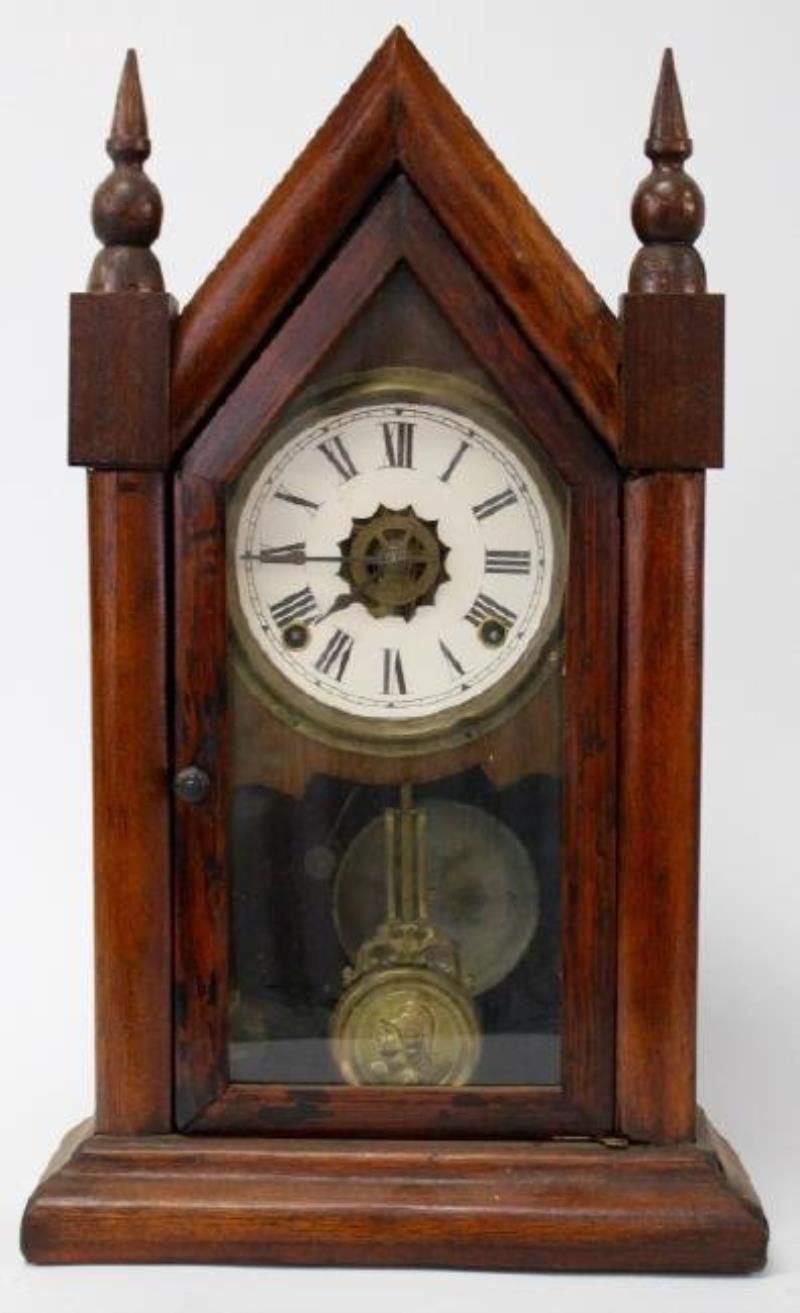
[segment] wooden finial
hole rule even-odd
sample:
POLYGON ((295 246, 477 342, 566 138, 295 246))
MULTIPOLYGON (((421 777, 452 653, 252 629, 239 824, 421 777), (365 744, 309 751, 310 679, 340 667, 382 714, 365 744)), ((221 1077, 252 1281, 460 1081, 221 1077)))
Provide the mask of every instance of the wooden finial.
POLYGON ((683 163, 692 154, 692 142, 688 135, 672 52, 669 48, 664 52, 645 151, 653 166, 650 174, 640 184, 633 199, 632 218, 634 228, 643 245, 634 260, 630 271, 629 290, 633 292, 692 293, 704 291, 706 286, 703 262, 693 245, 702 230, 704 221, 704 200, 700 188, 684 170, 683 163))
POLYGON ((659 81, 652 110, 649 134, 644 148, 647 156, 653 161, 670 156, 684 160, 692 154, 692 143, 688 135, 680 90, 676 74, 672 49, 667 48, 663 55, 659 81))
POLYGON ((151 145, 148 134, 146 114, 138 69, 136 51, 131 49, 127 52, 118 89, 111 129, 107 145, 108 154, 115 163, 123 159, 128 159, 142 163, 150 154, 151 145))
POLYGON ((157 187, 144 173, 143 166, 151 151, 146 116, 135 50, 128 50, 122 72, 106 149, 115 166, 95 192, 92 208, 93 228, 104 248, 95 258, 87 289, 92 292, 163 291, 164 285, 159 263, 149 248, 159 235, 162 215, 162 201, 157 187))

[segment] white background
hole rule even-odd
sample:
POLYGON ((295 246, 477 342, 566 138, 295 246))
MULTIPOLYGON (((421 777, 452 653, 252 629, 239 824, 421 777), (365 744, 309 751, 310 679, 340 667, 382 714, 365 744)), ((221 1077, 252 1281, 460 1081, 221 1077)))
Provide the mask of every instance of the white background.
POLYGON ((636 0, 470 0, 271 3, 267 0, 4 1, 0 47, 2 434, 0 525, 1 935, 2 1004, 0 1306, 7 1311, 237 1310, 425 1310, 466 1313, 501 1303, 504 1310, 633 1309, 792 1310, 800 1307, 798 811, 799 508, 800 95, 797 68, 800 9, 792 0, 751 3, 671 0, 659 7, 636 0), (150 168, 165 197, 166 221, 159 252, 169 287, 184 304, 396 21, 402 21, 466 111, 613 308, 637 246, 627 218, 630 195, 646 167, 641 151, 662 46, 674 45, 696 153, 691 165, 706 194, 708 221, 701 243, 712 289, 728 293, 727 471, 709 479, 702 935, 699 1060, 700 1098, 746 1160, 774 1227, 769 1270, 751 1279, 662 1279, 246 1270, 27 1269, 15 1250, 18 1219, 26 1196, 64 1129, 89 1113, 92 1095, 92 1003, 87 585, 83 474, 65 466, 67 294, 82 287, 95 247, 87 216, 91 191, 108 167, 102 149, 124 49, 138 46, 155 149, 150 168))

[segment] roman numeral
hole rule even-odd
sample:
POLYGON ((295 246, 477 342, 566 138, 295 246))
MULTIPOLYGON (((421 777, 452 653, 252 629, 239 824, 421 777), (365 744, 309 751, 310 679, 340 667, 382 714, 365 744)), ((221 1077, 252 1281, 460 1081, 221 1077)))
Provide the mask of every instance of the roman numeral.
POLYGON ((329 639, 320 655, 315 663, 315 669, 324 674, 333 674, 337 682, 341 682, 348 665, 354 645, 354 641, 351 635, 337 628, 329 639))
POLYGON ((439 647, 447 663, 458 676, 463 676, 465 672, 464 668, 441 638, 439 641, 439 647))
POLYGON ((464 618, 477 628, 487 620, 492 619, 497 621, 505 626, 511 625, 517 618, 516 613, 496 601, 487 594, 480 592, 464 618))
POLYGON ((278 563, 301 564, 305 563, 305 552, 306 544, 301 542, 279 546, 263 548, 257 553, 246 554, 247 559, 255 559, 263 563, 278 564, 278 563))
POLYGON ((399 650, 383 648, 383 694, 388 695, 396 692, 402 695, 406 695, 407 687, 399 650))
POLYGON ((300 590, 291 593, 270 607, 270 611, 279 627, 283 630, 288 625, 294 622, 305 621, 318 612, 318 608, 316 600, 310 588, 306 586, 300 590))
POLYGON ((502 492, 491 496, 480 503, 472 507, 473 512, 478 520, 482 520, 517 502, 517 495, 511 488, 507 488, 502 492))
POLYGON ((317 447, 346 482, 356 476, 358 472, 342 440, 337 434, 319 443, 317 447))
POLYGON ((531 551, 525 550, 487 549, 485 551, 485 569, 486 573, 503 574, 529 574, 531 569, 531 551))
POLYGON ((298 494, 287 491, 283 489, 278 489, 275 494, 276 498, 303 508, 314 514, 319 508, 320 504, 310 500, 298 494))
POLYGON ((395 421, 382 424, 388 466, 395 468, 413 468, 413 452, 414 424, 406 421, 395 421))
POLYGON ((440 477, 440 481, 448 482, 451 476, 466 452, 469 448, 469 444, 466 440, 462 440, 459 447, 451 459, 446 469, 440 477))

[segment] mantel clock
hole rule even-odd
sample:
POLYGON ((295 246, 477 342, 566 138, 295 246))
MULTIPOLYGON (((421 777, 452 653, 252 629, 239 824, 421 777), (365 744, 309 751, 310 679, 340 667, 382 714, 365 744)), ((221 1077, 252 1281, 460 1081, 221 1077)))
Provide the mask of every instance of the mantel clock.
POLYGON ((167 293, 151 245, 160 230, 161 198, 142 168, 151 151, 134 53, 126 59, 108 146, 114 169, 96 192, 92 219, 102 247, 71 315, 70 461, 88 467, 92 586, 97 968, 97 1107, 35 1190, 22 1226, 25 1254, 39 1262, 209 1261, 740 1272, 764 1262, 767 1225, 739 1163, 695 1105, 695 1036, 704 470, 722 463, 722 311, 693 244, 703 225, 703 195, 683 167, 691 149, 670 51, 664 57, 646 149, 653 168, 634 196, 633 221, 640 242, 618 318, 605 306, 400 29, 388 38, 303 154, 181 314, 167 293))

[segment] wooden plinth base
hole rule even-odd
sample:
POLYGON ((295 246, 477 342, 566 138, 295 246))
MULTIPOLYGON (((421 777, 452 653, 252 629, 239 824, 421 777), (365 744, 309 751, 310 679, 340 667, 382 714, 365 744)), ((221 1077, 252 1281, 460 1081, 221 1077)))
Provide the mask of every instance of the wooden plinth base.
POLYGON ((164 1136, 123 1139, 97 1136, 79 1128, 32 1196, 23 1219, 22 1244, 27 1258, 38 1263, 120 1263, 175 1262, 454 1267, 476 1269, 744 1273, 763 1266, 768 1227, 753 1189, 731 1150, 702 1118, 696 1143, 667 1147, 609 1147, 589 1142, 393 1142, 164 1136))

